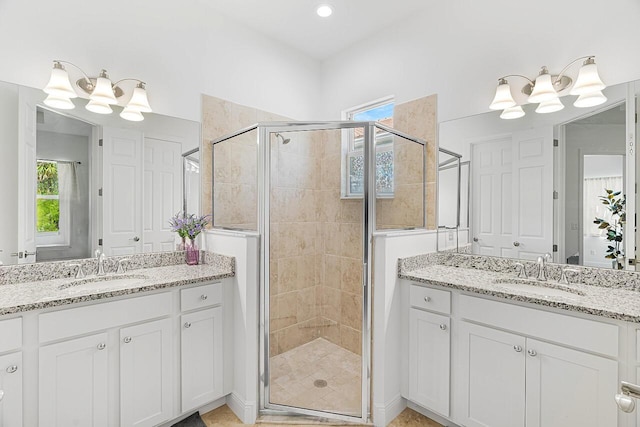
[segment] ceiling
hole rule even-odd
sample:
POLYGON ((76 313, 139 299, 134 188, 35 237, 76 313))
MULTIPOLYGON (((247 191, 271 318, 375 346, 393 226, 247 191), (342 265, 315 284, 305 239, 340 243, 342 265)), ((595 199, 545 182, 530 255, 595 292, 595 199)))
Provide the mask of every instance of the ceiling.
POLYGON ((69 117, 50 110, 38 107, 37 111, 38 117, 37 130, 56 133, 91 137, 93 127, 92 125, 81 120, 69 117))
POLYGON ((424 0, 396 0, 388 2, 365 0, 199 0, 224 15, 271 38, 297 49, 318 60, 323 60, 351 45, 392 25, 428 7, 429 2, 424 0), (321 4, 330 4, 334 13, 328 18, 320 18, 316 13, 316 8, 321 4))

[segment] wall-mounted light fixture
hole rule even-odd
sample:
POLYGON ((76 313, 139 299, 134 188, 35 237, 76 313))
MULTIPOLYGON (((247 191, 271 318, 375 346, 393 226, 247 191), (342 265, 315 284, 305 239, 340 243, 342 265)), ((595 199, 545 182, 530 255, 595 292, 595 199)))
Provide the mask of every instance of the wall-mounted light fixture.
POLYGON ((113 112, 111 105, 117 104, 120 97, 124 96, 125 92, 118 84, 125 81, 134 81, 138 82, 132 93, 130 98, 120 115, 124 119, 131 121, 141 121, 145 119, 142 113, 152 111, 147 98, 145 83, 138 79, 127 78, 112 83, 104 68, 96 78, 89 77, 84 71, 74 64, 66 61, 55 60, 49 82, 43 90, 48 95, 44 102, 48 106, 58 109, 71 109, 76 108, 71 98, 77 98, 78 94, 71 85, 68 73, 62 63, 70 65, 79 70, 83 77, 76 81, 76 86, 90 98, 85 108, 92 112, 100 114, 109 114, 113 112))
POLYGON ((521 89, 522 93, 528 96, 528 102, 539 104, 535 111, 542 114, 555 112, 565 108, 560 98, 568 94, 578 96, 573 105, 580 108, 592 107, 604 103, 607 99, 602 92, 606 87, 599 76, 593 55, 579 58, 571 62, 557 75, 551 75, 544 65, 534 82, 526 76, 515 74, 499 78, 495 96, 489 108, 495 110, 504 110, 500 116, 504 119, 514 119, 522 117, 526 114, 521 106, 517 105, 512 95, 510 85, 506 78, 513 77, 519 77, 527 80, 527 84, 521 89), (572 65, 581 60, 585 60, 579 71, 575 83, 565 73, 572 65))

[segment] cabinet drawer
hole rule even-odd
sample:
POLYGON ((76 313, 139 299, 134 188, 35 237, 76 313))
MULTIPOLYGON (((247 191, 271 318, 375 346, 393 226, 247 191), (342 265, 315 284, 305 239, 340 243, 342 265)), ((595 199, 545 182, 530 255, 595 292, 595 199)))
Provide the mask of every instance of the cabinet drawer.
POLYGON ((166 292, 152 295, 96 304, 75 308, 46 313, 39 316, 39 342, 45 342, 88 333, 165 316, 171 314, 172 300, 171 292, 166 292))
POLYGON ((223 303, 222 302, 222 283, 219 282, 214 283, 181 290, 180 292, 181 298, 181 311, 187 311, 195 309, 209 307, 223 303))
POLYGON ((451 295, 449 291, 435 289, 414 285, 410 285, 410 304, 414 307, 447 314, 450 314, 451 310, 451 295))
POLYGON ((466 319, 519 333, 531 337, 535 337, 563 345, 586 350, 612 357, 618 357, 618 343, 619 335, 618 326, 612 324, 555 313, 466 295, 460 295, 460 315, 466 319))
POLYGON ((0 342, 0 353, 20 348, 22 345, 22 318, 15 318, 6 320, 0 321, 0 342))

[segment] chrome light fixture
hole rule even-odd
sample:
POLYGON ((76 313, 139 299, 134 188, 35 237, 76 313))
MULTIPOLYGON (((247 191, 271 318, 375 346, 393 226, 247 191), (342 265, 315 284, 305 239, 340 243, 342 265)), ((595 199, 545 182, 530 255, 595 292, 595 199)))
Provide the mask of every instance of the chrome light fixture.
POLYGON ((80 71, 82 77, 76 81, 76 86, 90 99, 85 108, 90 111, 99 114, 110 114, 114 111, 111 106, 118 104, 118 98, 124 96, 125 92, 118 84, 125 81, 134 81, 138 82, 132 93, 130 98, 120 115, 124 119, 132 121, 139 121, 144 120, 143 112, 152 112, 147 97, 145 82, 138 79, 127 78, 112 83, 104 69, 100 73, 98 77, 94 78, 89 77, 84 71, 74 64, 66 61, 55 60, 51 76, 48 84, 43 90, 48 96, 44 101, 45 105, 58 109, 72 109, 76 107, 70 99, 79 97, 77 92, 73 88, 70 82, 69 75, 62 64, 68 64, 80 71))
POLYGON ((568 94, 578 96, 573 105, 579 108, 593 107, 606 102, 607 98, 602 92, 606 87, 599 76, 595 62, 594 56, 585 56, 572 61, 557 75, 550 74, 546 66, 542 67, 541 71, 534 81, 525 76, 517 74, 508 75, 498 79, 498 85, 494 98, 489 107, 494 110, 504 110, 500 116, 504 119, 512 119, 522 117, 525 113, 521 106, 518 106, 512 95, 510 85, 507 80, 508 77, 519 77, 525 79, 527 83, 520 91, 527 96, 527 102, 539 104, 535 111, 542 114, 555 112, 563 109, 564 105, 559 98, 566 95, 569 88, 568 94), (574 84, 572 79, 564 73, 573 65, 580 60, 584 60, 574 84))

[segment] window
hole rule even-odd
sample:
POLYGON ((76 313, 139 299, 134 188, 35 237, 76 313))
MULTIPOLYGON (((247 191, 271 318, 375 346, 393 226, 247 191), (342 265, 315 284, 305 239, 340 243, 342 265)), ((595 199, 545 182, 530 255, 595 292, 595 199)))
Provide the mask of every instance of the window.
MULTIPOLYGON (((343 197, 362 197, 364 190, 364 131, 361 127, 348 133, 348 139, 342 143, 346 146, 345 169, 345 175, 343 193, 343 197)), ((393 197, 394 187, 394 166, 393 135, 380 129, 376 129, 375 141, 376 151, 376 185, 377 197, 393 197)), ((392 99, 378 101, 347 111, 346 116, 347 120, 362 121, 376 121, 388 127, 393 127, 393 113, 394 103, 392 99)))
POLYGON ((36 238, 37 246, 57 246, 69 244, 69 220, 68 222, 69 210, 68 204, 60 200, 60 193, 59 166, 58 162, 45 160, 37 160, 37 167, 36 215, 37 233, 36 238))

